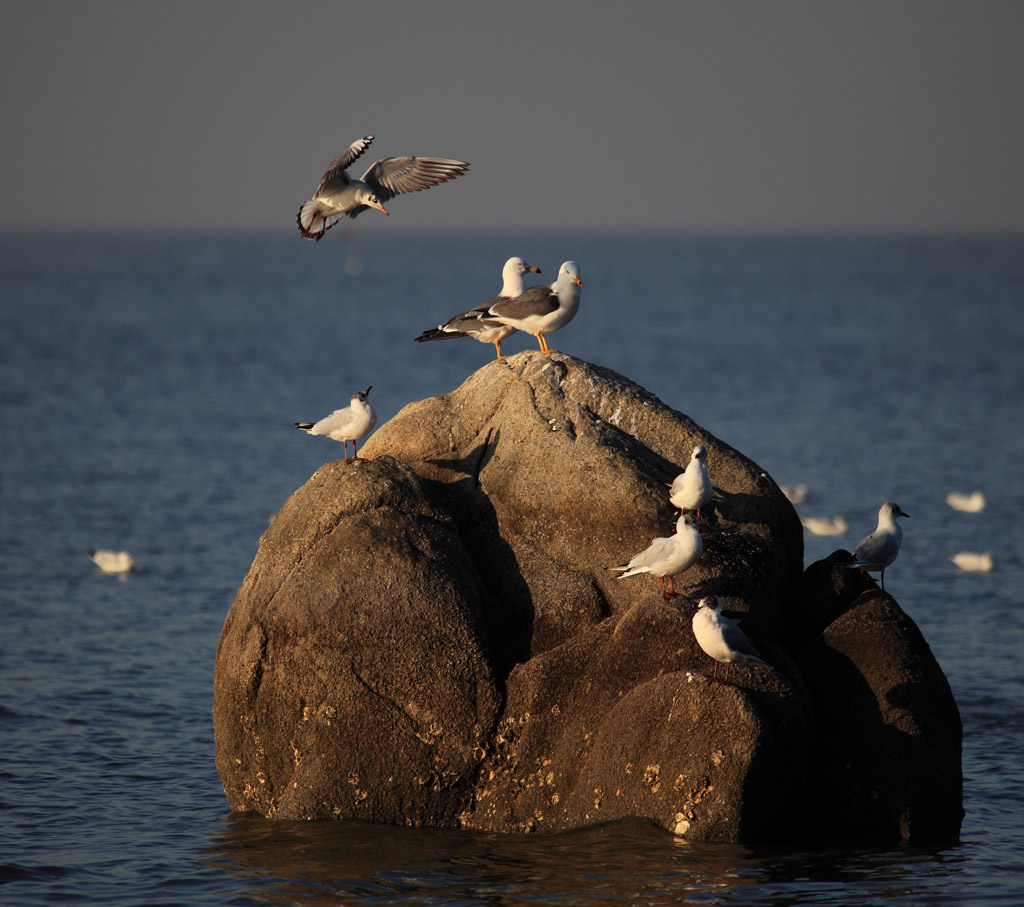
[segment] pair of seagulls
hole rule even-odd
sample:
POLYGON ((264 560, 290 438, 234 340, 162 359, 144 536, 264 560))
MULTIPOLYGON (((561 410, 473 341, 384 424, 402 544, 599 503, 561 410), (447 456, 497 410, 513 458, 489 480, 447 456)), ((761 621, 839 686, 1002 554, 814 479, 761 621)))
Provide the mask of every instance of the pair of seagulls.
POLYGON ((634 556, 625 564, 608 568, 619 573, 618 580, 645 573, 660 577, 662 596, 667 602, 678 595, 674 589, 674 577, 684 572, 699 561, 703 552, 703 542, 698 527, 700 523, 700 508, 708 503, 714 494, 707 466, 707 451, 703 445, 696 445, 692 451, 691 458, 685 470, 676 477, 669 487, 669 501, 681 510, 673 536, 656 539, 643 551, 634 556))
POLYGON ((499 295, 472 309, 458 314, 439 326, 425 331, 414 339, 419 342, 470 336, 480 342, 494 344, 497 358, 502 359, 501 342, 519 329, 537 336, 540 349, 544 353, 555 352, 548 346, 545 335, 566 326, 578 312, 582 282, 580 269, 576 262, 568 261, 561 264, 555 283, 526 288, 524 276, 528 273, 541 273, 539 268, 528 265, 522 258, 515 256, 507 260, 502 271, 503 285, 499 295))

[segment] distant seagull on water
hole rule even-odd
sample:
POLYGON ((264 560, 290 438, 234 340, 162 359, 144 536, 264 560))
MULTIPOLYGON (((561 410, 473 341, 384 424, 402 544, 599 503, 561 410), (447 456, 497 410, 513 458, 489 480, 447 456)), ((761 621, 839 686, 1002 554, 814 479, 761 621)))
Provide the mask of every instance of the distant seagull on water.
POLYGON ((812 534, 818 536, 839 536, 845 534, 849 527, 847 519, 842 514, 831 518, 806 516, 800 517, 802 525, 812 534))
POLYGON ((994 556, 990 553, 981 553, 964 551, 953 554, 949 559, 961 570, 967 572, 991 572, 995 567, 995 561, 994 556))
POLYGON ((872 533, 860 541, 853 554, 849 567, 872 572, 881 572, 881 587, 884 592, 884 572, 895 560, 899 553, 903 537, 902 527, 895 521, 899 517, 910 517, 894 502, 885 502, 879 510, 877 527, 872 533))
POLYGON ((702 553, 702 541, 697 526, 697 517, 693 514, 684 514, 677 520, 676 533, 670 537, 656 539, 643 551, 636 555, 626 564, 608 568, 621 574, 616 579, 622 579, 643 573, 647 573, 660 578, 662 595, 665 600, 671 600, 679 594, 674 591, 674 576, 681 574, 700 560, 702 553), (669 582, 669 589, 664 588, 666 577, 669 582))
POLYGON ((427 189, 467 173, 471 166, 466 162, 444 158, 407 156, 383 158, 369 167, 360 180, 350 177, 347 170, 366 150, 375 137, 368 135, 354 142, 348 149, 329 164, 312 198, 300 207, 297 218, 300 236, 317 241, 345 214, 353 218, 372 207, 388 215, 383 203, 400 194, 427 189))
POLYGON ((365 390, 356 393, 351 397, 350 406, 335 411, 328 416, 315 423, 303 422, 296 422, 295 427, 312 435, 321 435, 343 443, 346 464, 357 458, 356 442, 370 433, 378 421, 376 410, 366 402, 372 386, 365 390), (353 447, 352 458, 348 457, 348 444, 351 440, 353 447))
POLYGON ((516 328, 501 322, 489 314, 490 307, 500 302, 522 295, 526 290, 524 277, 526 273, 541 273, 540 269, 526 264, 522 258, 512 257, 507 260, 502 270, 503 284, 501 292, 478 307, 455 316, 436 328, 427 330, 414 339, 419 342, 461 337, 471 337, 481 342, 495 344, 497 359, 503 358, 501 351, 501 341, 516 332, 516 328))
POLYGON ((810 493, 809 487, 805 484, 799 484, 791 486, 785 485, 779 487, 786 498, 794 505, 800 504, 806 501, 810 493))
POLYGON ((716 595, 714 599, 702 598, 693 617, 692 627, 695 638, 703 651, 715 660, 714 676, 708 678, 708 682, 728 684, 729 667, 733 662, 767 665, 739 626, 739 622, 724 615, 721 610, 721 601, 716 595), (725 678, 720 679, 716 676, 719 663, 726 664, 725 678))
POLYGON ((692 451, 691 458, 685 470, 677 476, 669 487, 669 501, 683 513, 695 510, 700 517, 700 509, 711 500, 714 491, 707 467, 707 451, 703 445, 696 445, 692 451))
POLYGON ((502 323, 537 336, 541 352, 555 352, 549 348, 544 335, 556 331, 567 325, 576 315, 579 305, 582 280, 579 267, 573 260, 561 264, 556 281, 550 285, 532 287, 515 298, 501 300, 489 307, 488 313, 502 323))
POLYGON ((135 559, 128 551, 116 551, 105 549, 88 549, 87 554, 104 573, 126 573, 131 571, 136 563, 135 559))
POLYGON ((953 509, 962 512, 967 512, 974 513, 982 511, 985 507, 987 502, 984 494, 980 491, 976 490, 970 494, 954 492, 949 492, 945 497, 946 503, 953 509))

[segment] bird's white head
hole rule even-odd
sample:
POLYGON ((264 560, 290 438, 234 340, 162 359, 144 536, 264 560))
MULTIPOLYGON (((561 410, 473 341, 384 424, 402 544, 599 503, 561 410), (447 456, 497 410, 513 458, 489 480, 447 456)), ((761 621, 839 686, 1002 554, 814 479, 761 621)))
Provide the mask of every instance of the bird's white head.
POLYGON ((681 532, 684 528, 689 527, 696 530, 699 527, 701 520, 695 512, 692 511, 681 514, 676 523, 677 532, 681 532))
POLYGON ((528 273, 541 273, 540 269, 534 266, 529 266, 521 257, 515 256, 508 259, 505 264, 503 270, 503 276, 522 276, 528 273))
POLYGON ((898 517, 909 517, 909 514, 905 513, 899 506, 899 505, 893 502, 885 502, 880 509, 880 516, 886 514, 894 520, 898 517))
POLYGON ((361 187, 357 194, 357 199, 360 204, 373 208, 382 212, 387 216, 389 213, 374 192, 368 188, 361 187))
POLYGON ((698 609, 706 608, 711 611, 719 611, 721 608, 721 599, 716 595, 713 597, 705 597, 701 598, 698 604, 698 609))
POLYGON ((558 280, 573 283, 578 286, 582 285, 581 271, 577 263, 573 261, 567 261, 562 264, 559 270, 558 276, 558 280))
POLYGON ((359 403, 364 403, 368 397, 368 396, 373 386, 369 386, 363 391, 356 392, 352 397, 351 400, 352 404, 359 403))
POLYGON ((701 445, 697 445, 693 448, 691 460, 707 460, 707 450, 701 445))

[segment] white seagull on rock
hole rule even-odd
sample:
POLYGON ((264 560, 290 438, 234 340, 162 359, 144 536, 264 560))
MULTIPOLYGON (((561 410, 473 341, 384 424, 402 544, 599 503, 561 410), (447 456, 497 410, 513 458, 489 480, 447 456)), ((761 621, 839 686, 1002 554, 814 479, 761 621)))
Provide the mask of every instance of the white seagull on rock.
POLYGON ((700 517, 700 509, 710 501, 714 491, 707 467, 707 452, 703 445, 696 445, 693 449, 690 461, 684 471, 678 475, 670 485, 669 498, 671 503, 683 513, 695 510, 700 517))
POLYGON ((349 407, 337 410, 315 423, 303 422, 295 422, 295 426, 311 435, 322 435, 343 443, 346 463, 358 458, 356 447, 356 441, 371 433, 377 421, 376 409, 366 402, 372 386, 364 390, 356 393, 352 396, 349 407), (353 455, 349 459, 347 446, 350 440, 353 446, 353 455))
POLYGON ((693 617, 692 626, 694 635, 702 650, 715 660, 714 674, 707 681, 728 684, 729 665, 734 662, 767 665, 739 626, 739 622, 724 615, 721 610, 721 601, 716 595, 713 600, 709 598, 702 598, 693 617), (716 676, 719 663, 726 664, 725 678, 720 679, 716 676))
POLYGON ((435 328, 427 330, 414 339, 419 342, 459 337, 471 337, 481 342, 494 344, 498 359, 503 358, 501 351, 501 341, 516 332, 516 328, 499 321, 489 313, 490 307, 500 302, 520 296, 526 291, 524 276, 528 273, 541 273, 539 268, 527 265, 522 258, 512 257, 506 261, 502 271, 503 283, 501 292, 478 307, 457 315, 435 328))
POLYGON ((644 551, 636 555, 626 564, 609 568, 620 573, 617 580, 644 573, 660 577, 663 599, 670 600, 678 595, 674 589, 674 576, 679 575, 699 561, 702 554, 702 540, 696 525, 698 521, 694 514, 683 514, 677 521, 675 534, 671 537, 655 539, 644 551), (665 583, 666 576, 670 586, 666 592, 665 583))
POLYGON ((489 307, 488 313, 502 323, 537 336, 541 352, 554 352, 547 345, 545 334, 559 330, 570 322, 576 314, 579 306, 582 279, 579 267, 573 260, 561 264, 556 281, 550 285, 535 286, 514 298, 501 300, 489 307))
POLYGON ((903 536, 903 529, 896 521, 896 517, 910 517, 895 502, 885 502, 879 510, 877 527, 871 534, 862 539, 854 551, 850 567, 872 572, 881 572, 881 587, 884 592, 884 572, 894 561, 899 553, 903 536))
POLYGON ((105 549, 88 549, 87 554, 104 573, 126 573, 131 571, 136 563, 135 559, 128 551, 116 551, 105 549))
POLYGON ((329 164, 312 198, 299 208, 297 220, 300 236, 317 241, 344 215, 353 218, 372 207, 388 215, 383 203, 400 194, 426 189, 468 173, 469 163, 451 159, 409 156, 384 158, 372 164, 359 180, 350 177, 347 170, 364 152, 374 139, 372 135, 357 140, 342 154, 329 164))

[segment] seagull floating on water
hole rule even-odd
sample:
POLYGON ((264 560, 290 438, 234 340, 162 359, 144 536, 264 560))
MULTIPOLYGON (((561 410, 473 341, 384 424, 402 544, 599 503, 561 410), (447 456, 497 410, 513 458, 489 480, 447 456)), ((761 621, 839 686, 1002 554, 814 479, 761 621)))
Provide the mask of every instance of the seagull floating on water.
POLYGON ((693 617, 692 627, 695 638, 703 651, 715 660, 714 674, 707 681, 728 684, 729 666, 733 663, 760 664, 768 666, 740 628, 739 622, 724 615, 721 610, 721 601, 716 595, 713 600, 709 598, 702 598, 693 617), (725 678, 717 678, 718 663, 726 664, 725 678))
POLYGON ((951 556, 950 560, 961 570, 967 572, 991 572, 995 566, 995 559, 991 553, 984 553, 968 552, 959 552, 951 556))
POLYGON ((800 518, 802 525, 815 536, 837 536, 845 534, 849 527, 847 519, 841 515, 830 518, 804 516, 800 518))
POLYGON ((949 492, 945 497, 946 503, 952 508, 957 511, 974 513, 982 511, 985 507, 987 502, 985 496, 981 491, 976 490, 970 494, 966 494, 957 492, 949 492))
POLYGON ((131 571, 136 563, 135 559, 128 551, 116 551, 105 549, 88 549, 87 554, 104 573, 126 573, 131 571))
POLYGON ((678 475, 670 485, 669 501, 683 513, 695 510, 700 517, 700 509, 710 501, 714 491, 707 467, 707 452, 703 445, 696 445, 693 449, 690 461, 684 471, 678 475))
POLYGON ((579 267, 574 261, 568 261, 561 264, 556 281, 552 284, 532 287, 516 297, 509 299, 503 299, 489 307, 488 313, 502 323, 536 336, 542 352, 555 352, 547 346, 545 334, 559 330, 571 321, 578 311, 582 280, 579 267))
POLYGON ((481 342, 489 342, 495 345, 497 358, 502 359, 501 341, 516 332, 517 328, 501 322, 488 313, 492 305, 523 295, 526 290, 524 277, 526 273, 541 273, 539 268, 527 265, 522 258, 512 257, 507 260, 502 270, 503 284, 501 292, 495 297, 473 309, 455 316, 436 328, 425 331, 414 339, 419 342, 459 337, 471 337, 481 342))
POLYGON ((633 557, 627 564, 608 568, 621 573, 616 579, 622 579, 642 573, 647 573, 660 578, 662 595, 665 600, 671 600, 679 594, 674 591, 674 576, 682 573, 698 562, 702 554, 702 539, 696 526, 698 521, 694 514, 683 514, 677 521, 675 534, 671 537, 655 539, 648 548, 633 557), (665 587, 666 576, 669 582, 668 592, 665 587))
POLYGON ((810 493, 808 486, 805 484, 798 484, 794 486, 782 485, 780 489, 784 495, 792 504, 797 505, 806 501, 810 493))
POLYGON ((366 402, 372 386, 365 390, 356 393, 351 397, 350 406, 337 410, 315 423, 303 422, 294 423, 297 428, 311 435, 322 435, 343 443, 345 452, 345 462, 349 463, 354 459, 360 459, 357 454, 356 442, 370 433, 378 421, 376 410, 366 402), (353 456, 348 458, 348 442, 353 444, 353 456))
POLYGON ((360 179, 351 178, 346 170, 365 152, 375 136, 368 135, 354 142, 348 149, 329 164, 312 198, 299 208, 297 220, 300 236, 317 241, 344 215, 353 218, 372 207, 388 215, 383 203, 400 194, 426 189, 468 173, 469 163, 445 158, 407 156, 383 158, 370 166, 360 179))
POLYGON ((871 572, 881 572, 881 587, 884 592, 884 572, 894 561, 899 553, 903 536, 903 529, 896 521, 896 517, 910 517, 894 502, 886 502, 881 506, 878 516, 878 523, 876 529, 859 543, 854 552, 849 567, 871 572))

